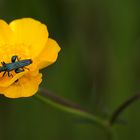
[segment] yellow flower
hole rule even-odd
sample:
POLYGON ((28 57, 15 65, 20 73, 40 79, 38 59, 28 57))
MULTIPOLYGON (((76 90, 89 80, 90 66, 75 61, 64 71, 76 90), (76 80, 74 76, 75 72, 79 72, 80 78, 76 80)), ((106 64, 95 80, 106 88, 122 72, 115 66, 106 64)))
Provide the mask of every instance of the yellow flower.
MULTIPOLYGON (((39 70, 55 62, 57 58, 60 48, 56 41, 52 39, 48 38, 48 31, 46 25, 43 24, 38 21, 31 18, 21 18, 23 19, 18 19, 13 21, 9 24, 2 20, 0 20, 0 62, 5 62, 6 64, 6 69, 9 64, 16 64, 16 63, 20 64, 22 60, 30 59, 33 62, 29 64, 25 67, 18 68, 18 70, 25 70, 23 71, 18 73, 15 71, 16 67, 12 70, 10 70, 9 75, 8 77, 8 71, 4 70, 5 71, 1 71, 0 76, 0 94, 4 94, 7 97, 11 98, 28 97, 33 95, 37 92, 39 84, 41 83, 42 79, 42 75, 43 74, 39 73, 39 70), (19 59, 20 60, 16 59, 15 62, 11 62, 12 57, 16 55, 19 59), (6 71, 6 75, 3 75, 4 73, 6 71)), ((1 64, 0 69, 4 67, 5 66, 1 64)), ((10 66, 11 67, 14 65, 10 66)))

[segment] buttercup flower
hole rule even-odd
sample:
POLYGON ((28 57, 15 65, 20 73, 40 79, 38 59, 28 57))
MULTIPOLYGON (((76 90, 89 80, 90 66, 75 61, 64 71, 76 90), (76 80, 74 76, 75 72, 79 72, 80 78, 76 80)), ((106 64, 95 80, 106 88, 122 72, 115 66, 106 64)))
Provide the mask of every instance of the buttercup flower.
POLYGON ((55 62, 57 58, 60 48, 56 41, 52 39, 48 38, 48 31, 46 25, 45 25, 38 21, 31 18, 21 18, 23 19, 18 19, 13 21, 9 24, 2 20, 0 20, 0 62, 2 62, 0 68, 0 94, 4 94, 7 97, 11 98, 28 97, 33 95, 37 92, 40 82, 41 84, 42 78, 42 74, 38 72, 40 71, 38 70, 42 69, 55 62))

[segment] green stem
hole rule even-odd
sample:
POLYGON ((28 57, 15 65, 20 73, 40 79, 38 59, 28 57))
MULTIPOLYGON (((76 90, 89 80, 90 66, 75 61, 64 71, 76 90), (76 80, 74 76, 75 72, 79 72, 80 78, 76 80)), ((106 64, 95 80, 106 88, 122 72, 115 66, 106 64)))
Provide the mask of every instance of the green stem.
POLYGON ((119 140, 118 136, 114 128, 112 127, 108 127, 107 131, 106 129, 108 136, 108 140, 119 140))
POLYGON ((127 108, 133 103, 139 99, 140 99, 140 93, 138 93, 134 95, 122 103, 113 113, 109 121, 110 126, 114 125, 117 119, 120 115, 122 112, 123 114, 123 111, 127 108))
POLYGON ((45 91, 44 89, 40 91, 44 94, 45 94, 45 96, 38 94, 35 95, 35 99, 36 98, 41 101, 45 103, 46 104, 48 104, 62 110, 63 111, 76 115, 91 121, 94 123, 95 123, 102 127, 106 127, 104 128, 108 127, 107 123, 105 123, 107 122, 98 117, 92 114, 91 114, 83 109, 82 109, 78 106, 77 105, 72 103, 57 96, 51 93, 46 90, 45 91))

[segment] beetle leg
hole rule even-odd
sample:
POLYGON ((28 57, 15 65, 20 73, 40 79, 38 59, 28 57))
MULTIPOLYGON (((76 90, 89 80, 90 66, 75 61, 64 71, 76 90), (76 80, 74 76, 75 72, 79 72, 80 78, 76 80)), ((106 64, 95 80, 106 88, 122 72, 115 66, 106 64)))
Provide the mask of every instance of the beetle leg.
POLYGON ((19 73, 24 71, 24 69, 18 69, 20 68, 16 69, 15 68, 15 73, 19 73))
POLYGON ((7 71, 4 71, 2 78, 3 77, 4 77, 7 71))
POLYGON ((10 72, 8 72, 8 77, 10 77, 10 72))
POLYGON ((31 70, 29 68, 25 67, 24 68, 24 69, 31 70))
POLYGON ((20 61, 21 57, 20 58, 18 57, 17 56, 17 60, 20 61))
POLYGON ((19 56, 15 55, 13 57, 12 55, 11 61, 12 63, 16 61, 16 58, 18 61, 18 57, 19 56))
POLYGON ((13 78, 13 76, 8 70, 8 77, 12 76, 13 78))
POLYGON ((1 62, 2 66, 4 66, 6 64, 3 60, 3 62, 1 62))

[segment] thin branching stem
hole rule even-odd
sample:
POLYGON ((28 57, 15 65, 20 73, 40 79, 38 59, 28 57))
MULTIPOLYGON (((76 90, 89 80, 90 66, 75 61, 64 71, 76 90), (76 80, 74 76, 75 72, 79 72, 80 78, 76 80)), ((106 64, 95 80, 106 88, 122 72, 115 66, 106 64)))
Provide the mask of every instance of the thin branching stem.
POLYGON ((135 94, 135 95, 131 97, 120 105, 114 112, 111 116, 110 121, 109 119, 109 124, 112 126, 116 121, 117 119, 123 111, 127 108, 133 103, 137 100, 140 99, 140 93, 139 93, 135 94))
POLYGON ((42 94, 36 94, 34 97, 38 99, 46 104, 49 104, 64 111, 78 116, 93 122, 95 124, 97 124, 102 127, 108 127, 106 121, 105 121, 98 117, 90 113, 86 110, 82 108, 78 105, 61 97, 55 94, 50 92, 45 89, 41 89, 40 92, 42 94))

